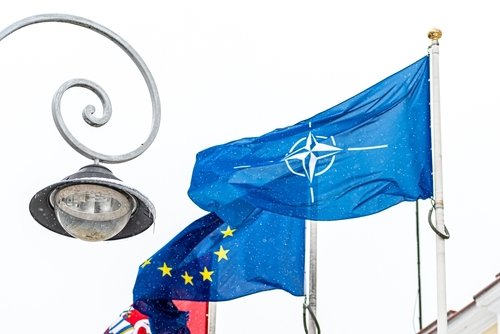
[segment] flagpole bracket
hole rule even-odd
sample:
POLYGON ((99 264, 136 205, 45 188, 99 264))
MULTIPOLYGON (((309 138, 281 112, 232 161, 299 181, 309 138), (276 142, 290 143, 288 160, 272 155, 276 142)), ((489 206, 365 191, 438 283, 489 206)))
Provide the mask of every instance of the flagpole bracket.
MULTIPOLYGON (((316 316, 310 306, 307 302, 306 299, 303 304, 303 318, 304 330, 306 334, 309 334, 308 327, 307 322, 307 313, 309 313, 309 315, 312 319, 314 323, 315 327, 317 331, 316 334, 320 334, 321 332, 318 320, 317 320, 316 316)), ((310 334, 314 334, 315 333, 310 333, 310 334)))
POLYGON ((429 211, 428 216, 428 221, 429 225, 434 232, 441 238, 444 240, 450 239, 450 235, 446 225, 443 224, 443 232, 438 229, 432 221, 432 215, 434 210, 437 209, 443 209, 443 203, 436 203, 433 199, 432 204, 432 205, 429 211))

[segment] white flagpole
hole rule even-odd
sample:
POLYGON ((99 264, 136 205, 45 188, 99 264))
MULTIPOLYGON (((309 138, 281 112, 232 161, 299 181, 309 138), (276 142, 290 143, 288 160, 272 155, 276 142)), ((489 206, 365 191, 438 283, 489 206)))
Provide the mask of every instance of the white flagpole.
POLYGON ((208 320, 207 318, 208 324, 208 330, 207 334, 215 334, 216 322, 216 302, 209 302, 208 307, 208 320))
POLYGON ((316 288, 317 278, 317 223, 314 221, 308 221, 310 229, 309 240, 309 277, 308 300, 309 317, 308 326, 308 334, 316 334, 317 332, 316 324, 312 315, 316 316, 317 302, 317 292, 316 288))
POLYGON ((431 105, 433 128, 433 159, 435 215, 437 231, 441 233, 436 235, 436 266, 437 288, 437 334, 447 334, 447 316, 446 293, 445 249, 445 240, 442 236, 447 234, 444 222, 444 208, 443 195, 442 172, 441 132, 440 105, 439 68, 439 40, 442 35, 441 30, 435 29, 427 33, 432 42, 430 48, 430 65, 431 105))

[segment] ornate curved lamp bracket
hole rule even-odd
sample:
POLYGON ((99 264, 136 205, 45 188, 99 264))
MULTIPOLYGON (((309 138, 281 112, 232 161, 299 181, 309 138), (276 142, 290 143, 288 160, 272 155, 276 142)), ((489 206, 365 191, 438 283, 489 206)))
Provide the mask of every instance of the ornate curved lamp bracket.
POLYGON ((108 122, 112 113, 111 103, 109 98, 105 91, 98 85, 90 80, 82 79, 75 79, 65 82, 54 95, 52 105, 52 112, 54 121, 61 135, 71 147, 84 156, 97 162, 110 163, 119 163, 128 161, 137 157, 145 151, 152 143, 157 135, 160 123, 161 111, 160 102, 157 88, 151 73, 142 59, 134 49, 124 40, 112 31, 90 20, 80 17, 63 14, 44 14, 25 18, 12 24, 0 32, 0 41, 17 30, 30 25, 47 22, 59 22, 72 24, 87 28, 100 34, 112 41, 122 49, 133 61, 140 71, 147 85, 150 95, 152 103, 152 124, 149 136, 139 147, 129 153, 117 155, 109 155, 100 153, 90 149, 78 141, 71 133, 66 126, 61 114, 60 107, 62 97, 66 90, 73 87, 80 87, 88 89, 97 95, 101 101, 103 109, 103 115, 99 117, 94 116, 95 108, 92 104, 84 108, 82 115, 84 120, 90 125, 96 127, 102 126, 108 122))

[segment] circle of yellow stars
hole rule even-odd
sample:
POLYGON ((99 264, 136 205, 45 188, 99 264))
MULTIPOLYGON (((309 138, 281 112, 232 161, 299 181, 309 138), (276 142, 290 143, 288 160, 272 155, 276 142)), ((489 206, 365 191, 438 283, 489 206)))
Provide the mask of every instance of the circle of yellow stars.
MULTIPOLYGON (((218 250, 213 252, 217 257, 217 262, 224 260, 229 260, 228 255, 230 251, 229 249, 225 249, 221 244, 218 250)), ((210 270, 205 266, 203 270, 198 273, 201 277, 202 281, 208 281, 212 282, 212 276, 215 272, 214 270, 210 270)), ((167 263, 163 262, 162 266, 157 268, 161 273, 162 277, 168 276, 169 277, 173 277, 172 274, 173 267, 169 267, 167 263)), ((185 272, 179 277, 182 277, 185 285, 194 285, 193 281, 194 277, 190 275, 187 271, 183 271, 185 272)), ((236 229, 231 229, 231 226, 226 226, 228 227, 224 230, 219 231, 223 234, 223 239, 227 237, 233 237, 236 229)), ((143 268, 152 264, 151 258, 146 260, 142 263, 140 267, 143 268)))

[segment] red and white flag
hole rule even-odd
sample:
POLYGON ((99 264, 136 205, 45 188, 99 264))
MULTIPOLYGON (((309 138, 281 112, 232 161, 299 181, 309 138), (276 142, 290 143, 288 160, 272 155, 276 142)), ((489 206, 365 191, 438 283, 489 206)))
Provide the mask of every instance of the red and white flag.
MULTIPOLYGON (((122 312, 117 320, 114 321, 103 334, 152 334, 149 323, 148 317, 132 307, 127 310, 122 312)), ((190 334, 208 334, 208 302, 200 302, 176 300, 174 303, 179 310, 188 312, 189 316, 187 324, 190 334)))

